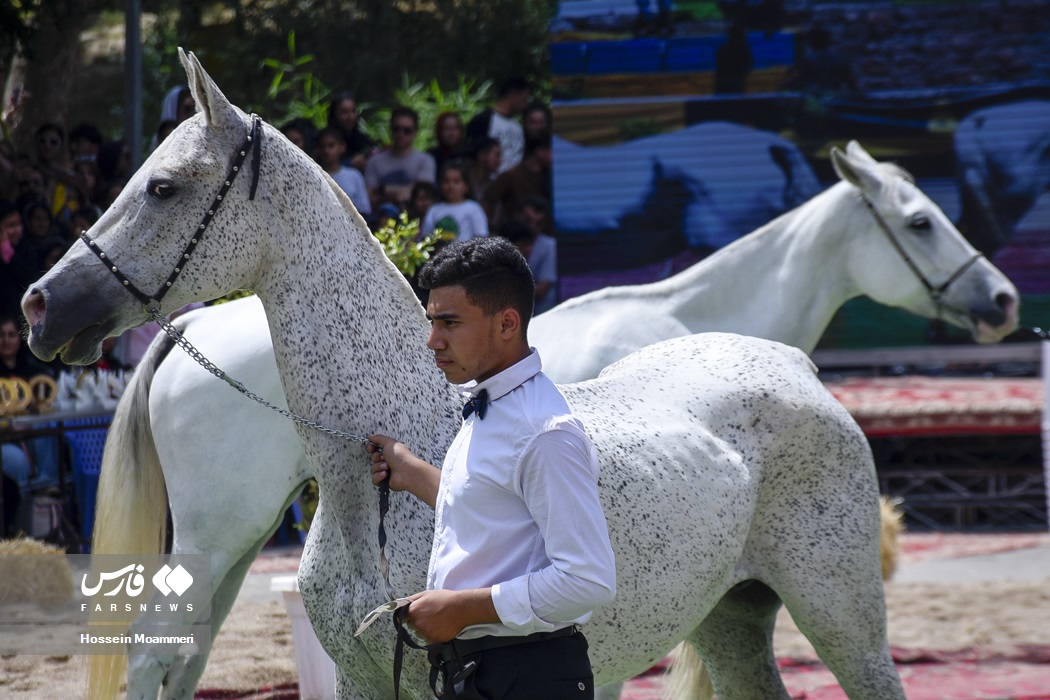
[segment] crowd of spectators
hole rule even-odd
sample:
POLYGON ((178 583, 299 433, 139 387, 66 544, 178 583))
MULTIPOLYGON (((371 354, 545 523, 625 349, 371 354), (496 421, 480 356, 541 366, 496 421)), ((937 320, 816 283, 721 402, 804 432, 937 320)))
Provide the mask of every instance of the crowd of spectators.
POLYGON ((402 105, 390 109, 388 144, 374 143, 361 129, 358 104, 353 92, 339 92, 329 103, 326 127, 317 131, 305 120, 293 120, 280 127, 283 134, 313 158, 337 182, 374 230, 404 214, 411 220, 419 220, 421 236, 440 229, 462 241, 477 236, 514 234, 537 278, 537 313, 548 309, 557 302, 556 241, 552 230, 551 203, 551 111, 545 103, 532 99, 530 84, 520 77, 511 77, 501 82, 494 102, 473 116, 444 111, 430 124, 421 124, 418 113, 402 105), (416 148, 421 129, 432 130, 434 145, 425 151, 416 148), (541 237, 526 239, 519 234, 526 229, 541 237))

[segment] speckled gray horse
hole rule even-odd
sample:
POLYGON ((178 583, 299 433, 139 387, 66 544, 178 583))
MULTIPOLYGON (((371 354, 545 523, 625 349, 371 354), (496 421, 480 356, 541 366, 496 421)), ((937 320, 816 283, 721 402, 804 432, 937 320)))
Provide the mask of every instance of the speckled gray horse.
MULTIPOLYGON (((838 402, 823 388, 804 352, 775 343, 725 333, 683 337, 649 347, 611 366, 598 379, 562 387, 601 454, 601 494, 618 563, 617 601, 597 612, 587 629, 597 683, 626 679, 650 667, 681 640, 691 640, 704 660, 719 698, 787 698, 774 661, 770 638, 777 609, 783 601, 851 698, 904 698, 886 643, 884 603, 878 553, 878 491, 866 439, 838 402)), ((238 179, 190 260, 176 260, 225 177, 231 155, 242 143, 252 121, 226 99, 191 55, 183 60, 200 113, 177 129, 149 159, 90 233, 127 276, 143 289, 161 284, 174 265, 184 270, 164 300, 163 312, 246 287, 255 290, 265 305, 285 393, 291 410, 353 433, 399 434, 422 457, 439 463, 458 426, 459 397, 439 373, 424 345, 428 324, 410 289, 347 200, 319 168, 269 126, 264 126, 257 197, 248 201, 249 178, 238 179)), ((337 667, 339 698, 392 698, 393 631, 385 625, 354 639, 351 632, 365 613, 386 597, 378 563, 376 496, 363 447, 308 428, 297 429, 320 486, 321 500, 301 562, 299 581, 311 622, 337 667)), ((83 364, 98 358, 102 339, 146 322, 146 311, 86 246, 76 246, 28 292, 22 304, 30 324, 30 346, 38 356, 83 364)), ((433 514, 409 496, 394 494, 388 523, 391 584, 401 594, 423 587, 433 514)), ((411 654, 402 680, 405 697, 428 698, 424 658, 411 654)), ((116 415, 113 432, 127 430, 127 415, 116 415)), ((236 518, 233 509, 213 517, 236 518)), ((192 424, 184 439, 196 439, 192 424)))

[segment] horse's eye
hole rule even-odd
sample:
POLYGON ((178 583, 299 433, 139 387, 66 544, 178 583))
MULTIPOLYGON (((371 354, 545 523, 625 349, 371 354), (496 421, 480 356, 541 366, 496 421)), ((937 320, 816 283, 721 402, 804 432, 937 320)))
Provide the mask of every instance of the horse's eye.
POLYGON ((175 194, 175 190, 174 186, 167 182, 161 181, 154 181, 149 183, 148 188, 148 192, 152 197, 163 200, 171 197, 175 194))
POLYGON ((924 214, 916 214, 911 217, 910 225, 913 229, 921 231, 927 231, 931 229, 931 222, 924 214))

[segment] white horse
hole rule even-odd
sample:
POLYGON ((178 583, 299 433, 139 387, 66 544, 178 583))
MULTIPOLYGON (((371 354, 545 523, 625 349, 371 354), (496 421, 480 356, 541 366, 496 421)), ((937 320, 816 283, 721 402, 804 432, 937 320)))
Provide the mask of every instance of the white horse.
MULTIPOLYGON (((970 330, 978 341, 995 342, 1016 326, 1018 293, 1004 276, 983 258, 969 267, 941 296, 940 309, 862 202, 861 196, 879 197, 879 214, 927 277, 943 283, 975 253, 942 213, 897 167, 876 163, 857 143, 850 143, 846 153, 833 156, 845 180, 805 205, 672 278, 653 284, 609 289, 584 295, 532 320, 529 339, 542 353, 546 372, 560 383, 596 377, 601 368, 646 345, 688 333, 723 330, 775 340, 811 352, 835 311, 848 299, 861 293, 925 316, 941 315, 970 330), (624 323, 631 318, 644 318, 646 323, 624 323)), ((210 619, 214 638, 235 600, 250 562, 273 533, 289 501, 294 499, 312 472, 289 421, 230 390, 183 352, 170 352, 172 341, 162 333, 140 364, 124 402, 136 402, 147 414, 157 451, 144 457, 161 463, 175 529, 173 552, 194 553, 206 542, 213 563, 213 613, 210 619), (233 522, 212 517, 241 494, 252 493, 253 507, 233 522), (200 440, 184 440, 188 420, 195 422, 200 440), (137 391, 149 396, 148 409, 137 391), (208 482, 205 492, 193 486, 208 482)), ((218 366, 284 408, 282 391, 263 306, 256 297, 190 312, 175 322, 185 336, 218 366)), ((176 659, 170 671, 141 656, 133 659, 130 672, 132 687, 159 686, 164 678, 180 687, 195 687, 207 661, 207 647, 198 655, 176 659)))
POLYGON ((640 348, 664 339, 708 331, 726 331, 771 339, 812 352, 836 311, 848 300, 861 295, 930 318, 941 318, 968 330, 978 342, 997 342, 1016 328, 1019 298, 1016 288, 987 259, 975 257, 976 252, 945 215, 899 167, 875 162, 856 142, 849 143, 846 156, 833 155, 833 163, 841 181, 814 198, 673 277, 651 284, 605 288, 567 301, 535 319, 529 330, 531 342, 544 351, 545 372, 556 382, 579 381, 597 376, 604 367, 640 348), (939 294, 932 294, 930 288, 945 287, 939 294))
MULTIPOLYGON (((851 698, 904 698, 885 638, 885 612, 878 558, 878 494, 871 454, 861 430, 819 382, 805 353, 776 343, 733 335, 711 334, 669 340, 621 360, 596 380, 565 386, 564 393, 593 436, 601 461, 601 494, 618 563, 617 601, 597 611, 587 629, 596 683, 608 683, 642 672, 684 638, 693 643, 710 669, 715 690, 723 700, 746 697, 787 698, 769 643, 776 611, 783 601, 851 698)), ((24 296, 23 307, 30 325, 30 346, 37 355, 83 364, 100 356, 102 339, 145 322, 150 316, 129 288, 171 281, 163 305, 142 296, 161 313, 245 287, 254 289, 264 304, 288 406, 295 412, 358 435, 376 431, 402 436, 422 458, 439 461, 459 425, 459 399, 424 349, 428 323, 406 282, 385 256, 348 200, 319 168, 268 125, 261 127, 259 157, 247 160, 244 173, 216 199, 230 166, 225 154, 252 150, 244 139, 259 123, 230 104, 192 56, 182 56, 200 114, 182 124, 148 160, 92 231, 97 246, 76 246, 24 296), (197 210, 215 217, 204 235, 197 229, 197 210)), ((320 486, 321 500, 301 562, 299 582, 312 624, 338 668, 337 692, 342 699, 390 697, 394 634, 387 625, 353 638, 355 623, 385 597, 375 533, 378 515, 365 450, 328 433, 301 426, 296 429, 320 486)), ((401 593, 422 589, 432 530, 432 514, 412 498, 394 493, 388 523, 391 584, 401 593)), ((103 503, 110 504, 114 489, 133 500, 143 475, 124 461, 125 469, 104 475, 103 503)), ((406 698, 427 698, 425 659, 414 653, 407 659, 402 684, 406 698)), ((110 432, 114 444, 130 450, 145 431, 129 434, 131 412, 121 406, 110 432)), ((182 439, 196 439, 195 426, 187 426, 182 439)), ((236 519, 228 507, 212 517, 236 519)))

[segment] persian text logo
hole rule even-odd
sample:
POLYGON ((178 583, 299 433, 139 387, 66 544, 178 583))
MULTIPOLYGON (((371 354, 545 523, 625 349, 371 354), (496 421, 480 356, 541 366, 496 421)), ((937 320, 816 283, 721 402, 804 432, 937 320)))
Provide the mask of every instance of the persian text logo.
MULTIPOLYGON (((117 585, 102 595, 107 596, 117 596, 123 588, 129 597, 138 597, 145 587, 145 580, 142 574, 144 567, 140 564, 130 564, 116 571, 100 573, 98 583, 93 586, 88 586, 88 574, 82 577, 81 591, 86 596, 93 596, 99 593, 107 582, 117 581, 117 585)), ((193 576, 180 564, 173 569, 165 563, 152 578, 153 585, 166 597, 172 593, 180 597, 193 583, 193 576)))
POLYGON ((82 579, 81 590, 85 596, 95 596, 107 581, 119 580, 117 585, 111 590, 103 594, 107 596, 116 596, 123 587, 130 597, 137 597, 143 590, 145 583, 142 573, 144 567, 140 564, 130 564, 116 571, 100 573, 98 584, 94 586, 88 586, 88 574, 84 575, 82 579))

